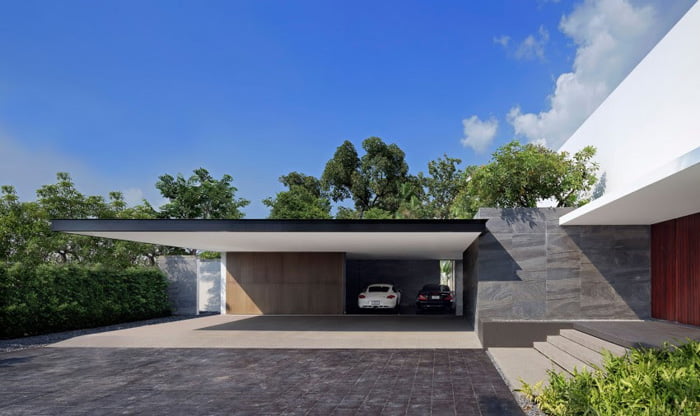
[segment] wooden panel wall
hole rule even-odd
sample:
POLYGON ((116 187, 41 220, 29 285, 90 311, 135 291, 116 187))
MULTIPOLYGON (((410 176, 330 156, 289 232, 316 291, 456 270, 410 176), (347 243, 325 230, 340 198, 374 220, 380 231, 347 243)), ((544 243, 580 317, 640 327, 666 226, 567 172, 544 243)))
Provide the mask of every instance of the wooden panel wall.
POLYGON ((652 225, 651 233, 652 313, 652 317, 656 318, 694 325, 700 325, 700 213, 652 225))
POLYGON ((345 259, 344 253, 309 253, 229 252, 227 258, 226 311, 231 314, 341 314, 343 310, 345 259))

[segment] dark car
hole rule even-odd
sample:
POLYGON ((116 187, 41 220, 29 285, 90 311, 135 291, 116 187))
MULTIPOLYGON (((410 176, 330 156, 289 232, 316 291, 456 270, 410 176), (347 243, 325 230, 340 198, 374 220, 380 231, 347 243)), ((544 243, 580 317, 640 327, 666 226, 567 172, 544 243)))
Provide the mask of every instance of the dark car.
POLYGON ((416 301, 416 306, 419 313, 426 310, 438 310, 451 311, 454 303, 454 298, 449 286, 437 284, 426 284, 419 292, 416 301))

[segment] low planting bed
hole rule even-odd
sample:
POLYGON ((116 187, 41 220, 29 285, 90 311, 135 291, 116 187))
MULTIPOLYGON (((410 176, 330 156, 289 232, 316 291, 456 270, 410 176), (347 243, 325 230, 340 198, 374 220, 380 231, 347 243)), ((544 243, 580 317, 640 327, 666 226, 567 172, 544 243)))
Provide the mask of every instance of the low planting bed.
POLYGON ((700 414, 700 343, 696 341, 689 341, 679 346, 667 344, 662 349, 633 349, 622 357, 616 357, 606 353, 603 367, 591 372, 583 371, 574 373, 571 377, 552 371, 549 372, 549 385, 543 388, 540 383, 531 386, 523 382, 520 391, 530 400, 536 403, 542 411, 549 415, 565 416, 574 415, 627 415, 672 416, 681 415, 696 416, 700 414))

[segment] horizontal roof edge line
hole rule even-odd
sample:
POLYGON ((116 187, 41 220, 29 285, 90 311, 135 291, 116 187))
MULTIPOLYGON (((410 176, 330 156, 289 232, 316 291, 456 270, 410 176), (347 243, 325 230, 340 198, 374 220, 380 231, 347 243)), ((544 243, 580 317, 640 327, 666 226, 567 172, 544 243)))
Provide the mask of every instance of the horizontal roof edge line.
POLYGON ((53 219, 50 224, 53 231, 66 232, 109 231, 132 232, 274 232, 480 232, 485 231, 486 219, 456 220, 263 220, 259 219, 245 220, 188 220, 166 219, 53 219))

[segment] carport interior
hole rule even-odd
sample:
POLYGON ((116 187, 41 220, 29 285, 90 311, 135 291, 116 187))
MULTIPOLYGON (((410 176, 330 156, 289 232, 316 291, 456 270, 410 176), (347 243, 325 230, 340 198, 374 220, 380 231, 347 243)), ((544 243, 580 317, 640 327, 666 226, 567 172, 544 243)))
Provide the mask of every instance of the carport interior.
POLYGON ((416 314, 415 300, 418 293, 424 284, 433 283, 440 283, 440 260, 408 260, 404 259, 396 260, 351 260, 346 260, 345 305, 345 313, 354 314, 366 312, 358 308, 357 296, 370 284, 379 283, 391 283, 401 290, 400 314, 416 314))

